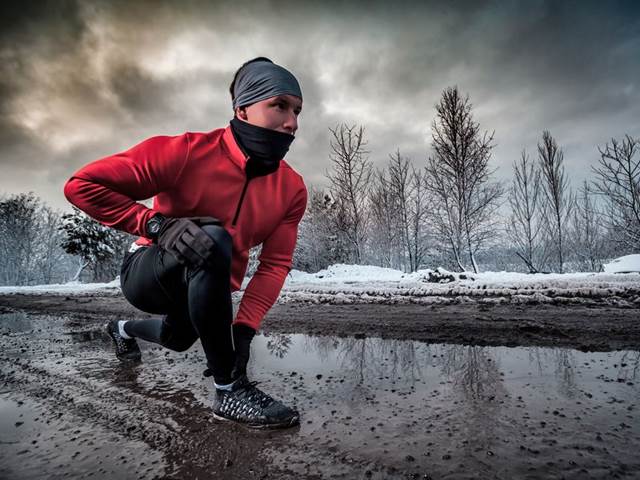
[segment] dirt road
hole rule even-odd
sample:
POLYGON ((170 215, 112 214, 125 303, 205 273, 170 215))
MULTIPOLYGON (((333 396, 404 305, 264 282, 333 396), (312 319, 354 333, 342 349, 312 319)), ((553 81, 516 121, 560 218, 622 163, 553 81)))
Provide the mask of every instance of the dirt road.
MULTIPOLYGON (((303 304, 275 304, 263 321, 263 330, 269 332, 340 336, 377 337, 438 343, 469 344, 483 346, 524 346, 567 347, 587 351, 603 351, 629 349, 640 350, 640 309, 631 308, 531 305, 480 305, 475 303, 451 305, 359 305, 303 304)), ((130 306, 122 296, 85 295, 69 297, 54 295, 0 295, 0 307, 50 314, 62 314, 98 320, 106 318, 146 318, 150 316, 130 306)))
POLYGON ((117 296, 0 296, 0 478, 64 478, 339 478, 636 478, 640 473, 640 424, 636 412, 640 395, 640 317, 635 309, 451 305, 438 307, 367 305, 275 305, 264 322, 264 333, 253 342, 251 374, 265 390, 302 410, 301 427, 285 432, 255 432, 214 421, 210 414, 211 398, 209 381, 201 376, 204 360, 198 344, 186 353, 171 352, 143 342, 143 362, 136 366, 120 365, 100 327, 109 318, 146 317, 117 296))

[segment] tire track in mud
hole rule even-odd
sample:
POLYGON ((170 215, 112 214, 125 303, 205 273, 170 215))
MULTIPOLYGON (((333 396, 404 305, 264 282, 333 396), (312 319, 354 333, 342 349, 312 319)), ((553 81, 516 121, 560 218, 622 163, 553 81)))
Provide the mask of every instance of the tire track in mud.
POLYGON ((135 367, 119 366, 112 368, 105 366, 114 363, 112 359, 98 357, 95 363, 86 363, 79 369, 72 367, 74 362, 83 360, 67 346, 69 341, 61 331, 47 338, 33 330, 11 335, 2 335, 0 342, 4 348, 0 360, 0 383, 15 394, 26 396, 45 406, 51 418, 61 415, 61 411, 76 417, 78 423, 98 425, 127 439, 141 441, 154 450, 161 451, 167 464, 167 478, 216 478, 222 475, 226 478, 284 478, 286 473, 268 465, 268 459, 261 458, 262 445, 256 436, 268 439, 273 435, 248 434, 241 427, 220 424, 212 418, 210 409, 198 402, 190 391, 177 389, 169 393, 158 392, 153 384, 146 388, 138 383, 135 367), (252 465, 241 461, 244 457, 252 459, 252 463, 259 459, 260 475, 252 465), (37 352, 47 352, 48 359, 37 359, 37 352), (54 352, 51 348, 52 344, 63 345, 54 352))

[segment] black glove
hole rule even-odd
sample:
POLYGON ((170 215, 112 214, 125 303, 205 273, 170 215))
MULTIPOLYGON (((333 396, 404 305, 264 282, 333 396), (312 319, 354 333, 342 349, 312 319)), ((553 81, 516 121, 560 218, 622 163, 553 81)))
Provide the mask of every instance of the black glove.
POLYGON ((232 329, 235 354, 235 365, 232 374, 232 379, 236 379, 241 376, 246 374, 246 370, 250 355, 250 345, 252 340, 255 335, 256 331, 252 328, 244 324, 233 324, 232 329))
POLYGON ((158 245, 175 256, 180 263, 186 265, 201 267, 208 263, 212 259, 215 254, 215 242, 200 227, 206 225, 223 225, 220 221, 212 217, 191 217, 187 218, 167 218, 163 220, 158 233, 158 245))

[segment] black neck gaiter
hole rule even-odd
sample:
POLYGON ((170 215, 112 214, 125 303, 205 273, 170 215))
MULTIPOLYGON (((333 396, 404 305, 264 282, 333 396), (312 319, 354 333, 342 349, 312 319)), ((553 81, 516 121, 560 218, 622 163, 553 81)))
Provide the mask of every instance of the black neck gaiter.
POLYGON ((245 122, 234 117, 230 122, 232 132, 237 143, 248 158, 245 170, 248 178, 267 175, 276 171, 279 167, 280 161, 287 153, 291 144, 295 138, 293 135, 261 127, 245 122))

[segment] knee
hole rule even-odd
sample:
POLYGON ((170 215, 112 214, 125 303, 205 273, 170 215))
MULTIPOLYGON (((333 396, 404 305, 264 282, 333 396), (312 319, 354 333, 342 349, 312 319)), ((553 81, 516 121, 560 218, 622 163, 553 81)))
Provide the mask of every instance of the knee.
POLYGON ((216 259, 216 264, 226 268, 230 268, 232 253, 232 237, 226 230, 224 227, 215 225, 205 225, 200 228, 214 241, 216 247, 215 251, 216 259))
POLYGON ((160 337, 161 339, 161 343, 164 347, 177 352, 183 352, 189 349, 198 338, 195 336, 180 334, 172 329, 163 324, 162 332, 160 337))
POLYGON ((192 346, 195 341, 179 340, 171 340, 173 341, 166 342, 163 346, 172 350, 176 352, 183 352, 188 350, 192 346))

